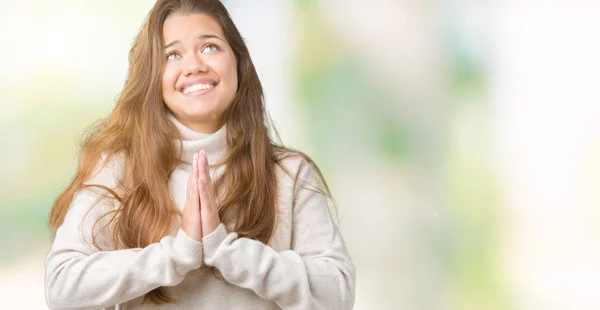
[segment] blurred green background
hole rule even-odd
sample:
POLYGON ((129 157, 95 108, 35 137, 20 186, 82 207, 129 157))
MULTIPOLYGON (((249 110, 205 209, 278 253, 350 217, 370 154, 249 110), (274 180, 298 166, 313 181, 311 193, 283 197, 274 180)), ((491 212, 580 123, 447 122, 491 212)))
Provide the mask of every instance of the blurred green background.
MULTIPOLYGON (((600 284, 600 193, 600 95, 594 89, 600 84, 600 43, 595 37, 600 25, 600 5, 592 2, 546 4, 540 0, 523 3, 496 1, 396 1, 232 0, 224 1, 248 45, 265 89, 268 108, 285 144, 309 153, 322 169, 336 199, 342 232, 357 269, 356 309, 599 309, 600 299, 594 288, 600 284)), ((44 309, 44 257, 50 245, 46 217, 54 199, 70 180, 76 165, 77 145, 84 130, 111 110, 125 79, 128 48, 154 1, 1 0, 0 5, 0 55, 3 62, 0 71, 0 249, 0 290, 4 304, 21 309, 44 309)))

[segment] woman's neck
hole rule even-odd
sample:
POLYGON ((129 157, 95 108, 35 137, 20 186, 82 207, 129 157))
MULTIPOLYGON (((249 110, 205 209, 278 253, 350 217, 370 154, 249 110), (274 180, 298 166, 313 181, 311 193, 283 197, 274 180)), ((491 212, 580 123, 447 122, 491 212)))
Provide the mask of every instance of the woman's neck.
MULTIPOLYGON (((181 136, 182 157, 180 160, 189 164, 192 164, 193 154, 202 150, 206 152, 209 164, 214 164, 219 161, 222 155, 228 147, 227 140, 227 130, 225 124, 213 133, 205 133, 199 132, 190 128, 177 119, 172 113, 168 113, 167 117, 177 128, 181 136)), ((175 144, 179 147, 179 141, 175 144)))

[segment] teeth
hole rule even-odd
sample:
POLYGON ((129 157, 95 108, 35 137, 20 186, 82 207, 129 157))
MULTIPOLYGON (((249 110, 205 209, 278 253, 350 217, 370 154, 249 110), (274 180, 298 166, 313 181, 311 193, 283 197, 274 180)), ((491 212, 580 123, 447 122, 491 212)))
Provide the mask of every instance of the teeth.
POLYGON ((213 88, 215 86, 212 84, 197 84, 185 88, 183 91, 184 94, 187 94, 191 92, 207 89, 213 88))

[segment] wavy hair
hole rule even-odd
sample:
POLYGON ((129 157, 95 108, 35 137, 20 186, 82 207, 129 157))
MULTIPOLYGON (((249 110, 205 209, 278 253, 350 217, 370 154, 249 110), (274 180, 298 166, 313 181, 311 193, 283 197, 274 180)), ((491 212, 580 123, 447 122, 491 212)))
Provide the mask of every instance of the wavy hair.
MULTIPOLYGON (((165 19, 175 12, 184 14, 201 13, 213 17, 220 25, 237 59, 238 89, 233 101, 225 112, 223 120, 227 127, 227 140, 229 147, 219 164, 225 164, 225 172, 215 187, 223 190, 219 204, 219 216, 224 223, 235 223, 234 230, 241 236, 267 243, 274 233, 277 216, 277 182, 275 170, 284 158, 295 156, 304 157, 315 169, 328 196, 329 190, 317 166, 303 153, 286 148, 274 142, 269 136, 270 124, 270 120, 265 109, 262 86, 243 39, 222 3, 217 0, 158 0, 151 10, 134 42, 129 54, 129 69, 123 89, 112 112, 84 140, 80 149, 78 166, 72 182, 56 198, 49 214, 48 222, 55 236, 57 228, 61 225, 77 191, 90 187, 100 187, 108 193, 102 197, 118 200, 117 208, 103 216, 111 215, 109 223, 116 248, 142 248, 158 241, 171 232, 181 215, 170 194, 168 184, 170 174, 178 165, 181 154, 177 152, 176 141, 181 138, 176 128, 167 118, 168 110, 162 99, 161 81, 164 65, 164 46, 162 30, 165 19), (115 156, 122 156, 122 174, 118 180, 118 191, 99 184, 85 184, 100 163, 107 162, 115 156)), ((157 304, 174 301, 160 287, 146 294, 145 300, 157 304)), ((99 248, 93 233, 93 244, 99 248)))

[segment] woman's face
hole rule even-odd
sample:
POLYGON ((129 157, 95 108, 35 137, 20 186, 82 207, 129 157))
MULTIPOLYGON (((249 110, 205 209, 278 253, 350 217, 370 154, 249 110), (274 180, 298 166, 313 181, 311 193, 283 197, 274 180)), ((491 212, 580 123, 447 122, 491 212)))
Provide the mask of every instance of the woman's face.
POLYGON ((218 130, 223 124, 222 116, 232 102, 237 90, 238 83, 237 72, 237 65, 234 53, 228 43, 218 22, 208 15, 195 13, 189 14, 173 13, 166 18, 163 27, 163 37, 165 45, 165 55, 166 61, 162 78, 162 93, 164 102, 176 118, 188 127, 199 132, 212 133, 218 130))

